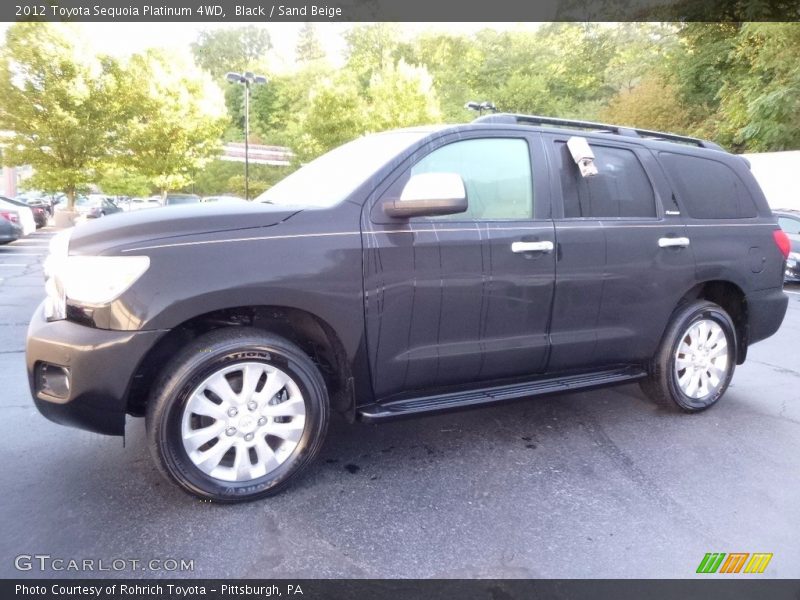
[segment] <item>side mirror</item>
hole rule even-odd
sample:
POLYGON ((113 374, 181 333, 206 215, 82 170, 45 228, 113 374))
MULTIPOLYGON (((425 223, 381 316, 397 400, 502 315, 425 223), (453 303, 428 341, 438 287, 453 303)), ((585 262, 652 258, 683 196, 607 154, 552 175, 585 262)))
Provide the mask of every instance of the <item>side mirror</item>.
POLYGON ((463 181, 459 175, 454 173, 424 173, 411 176, 404 187, 399 199, 386 201, 383 205, 384 212, 390 217, 399 218, 406 218, 422 216, 437 216, 461 213, 465 212, 468 207, 467 196, 463 181))

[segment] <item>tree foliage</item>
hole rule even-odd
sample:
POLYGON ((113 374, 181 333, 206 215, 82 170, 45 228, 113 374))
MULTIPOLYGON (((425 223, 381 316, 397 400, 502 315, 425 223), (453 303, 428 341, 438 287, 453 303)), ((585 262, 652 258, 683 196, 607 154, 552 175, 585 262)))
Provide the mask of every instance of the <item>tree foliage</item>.
MULTIPOLYGON (((228 161, 216 159, 210 162, 197 172, 192 184, 185 187, 184 191, 198 194, 202 196, 215 195, 229 193, 244 197, 244 184, 243 163, 236 161, 228 161)), ((258 164, 250 164, 249 192, 251 197, 255 197, 291 172, 292 168, 258 164)))
POLYGON ((232 71, 240 72, 248 69, 255 63, 263 61, 267 52, 272 48, 271 38, 265 29, 252 25, 242 27, 208 30, 201 31, 197 40, 191 44, 191 50, 197 65, 208 72, 217 81, 221 80, 227 72, 232 71))
POLYGON ((736 38, 736 46, 730 58, 735 65, 719 90, 720 110, 725 120, 724 132, 730 137, 732 147, 753 151, 800 149, 800 30, 796 23, 765 24, 753 23, 742 27, 736 38))
POLYGON ((299 63, 307 63, 326 58, 325 52, 318 38, 316 29, 313 23, 309 22, 304 24, 299 32, 296 50, 296 58, 299 63))
POLYGON ((370 131, 382 131, 387 129, 427 124, 440 121, 441 116, 438 100, 433 85, 432 78, 425 67, 410 66, 402 59, 395 64, 390 63, 373 74, 368 90, 367 126, 370 131))
POLYGON ((670 131, 683 134, 693 133, 693 125, 690 112, 682 103, 676 86, 658 75, 644 77, 636 86, 621 90, 600 113, 601 120, 605 122, 660 131, 670 131))
POLYGON ((76 189, 95 181, 100 170, 121 151, 126 120, 131 112, 125 100, 125 77, 121 66, 111 58, 94 56, 74 42, 70 30, 43 23, 17 23, 8 28, 5 44, 0 55, 0 129, 9 132, 3 140, 3 160, 6 165, 32 165, 35 173, 30 183, 40 189, 53 192, 65 190, 72 204, 76 189))
POLYGON ((219 154, 221 136, 225 121, 225 111, 221 92, 208 76, 198 71, 179 57, 154 50, 132 57, 129 73, 134 86, 133 101, 137 108, 136 115, 127 123, 125 164, 147 178, 155 187, 163 192, 182 187, 191 181, 194 173, 219 154))
POLYGON ((99 188, 105 193, 111 195, 138 197, 148 196, 151 192, 153 188, 151 181, 145 176, 133 170, 117 167, 110 167, 100 173, 96 181, 99 188))
MULTIPOLYGON (((235 192, 242 186, 240 164, 215 160, 221 140, 244 139, 243 86, 223 84, 225 71, 254 70, 269 77, 268 85, 253 87, 250 106, 251 142, 290 146, 301 163, 365 133, 426 123, 470 121, 476 115, 463 107, 467 101, 493 101, 501 111, 601 120, 710 138, 735 151, 800 149, 800 26, 796 23, 695 23, 551 23, 532 28, 483 29, 469 35, 428 31, 408 37, 398 24, 377 23, 350 27, 345 33, 344 67, 336 69, 326 59, 314 24, 305 24, 298 35, 294 69, 281 71, 269 70, 270 36, 262 26, 222 28, 202 32, 191 48, 196 66, 159 51, 148 51, 123 61, 86 51, 79 32, 66 24, 20 23, 9 26, 0 55, 0 126, 4 164, 34 166, 33 184, 44 190, 70 192, 98 183, 109 193, 140 193, 147 186, 164 190, 194 185, 205 193, 235 192)), ((266 188, 288 170, 254 166, 252 189, 266 188)), ((729 4, 740 11, 741 0, 730 0, 729 4)))

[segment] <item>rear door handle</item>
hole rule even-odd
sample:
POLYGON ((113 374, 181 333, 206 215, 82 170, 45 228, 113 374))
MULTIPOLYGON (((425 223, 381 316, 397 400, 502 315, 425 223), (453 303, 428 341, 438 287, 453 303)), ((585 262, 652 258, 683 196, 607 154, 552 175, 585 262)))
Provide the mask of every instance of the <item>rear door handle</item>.
POLYGON ((511 244, 511 250, 515 253, 538 252, 543 252, 548 253, 553 251, 554 247, 553 242, 549 241, 529 242, 516 241, 511 244))
POLYGON ((688 247, 690 244, 690 239, 687 237, 663 237, 658 239, 658 244, 660 248, 679 247, 688 247))

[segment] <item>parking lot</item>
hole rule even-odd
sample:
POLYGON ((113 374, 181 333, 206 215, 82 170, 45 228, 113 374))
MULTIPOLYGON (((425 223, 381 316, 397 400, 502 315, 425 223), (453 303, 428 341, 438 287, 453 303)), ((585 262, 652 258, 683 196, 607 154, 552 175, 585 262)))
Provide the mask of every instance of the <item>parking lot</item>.
POLYGON ((6 465, 2 472, 0 571, 2 577, 39 576, 362 577, 691 577, 706 552, 765 552, 775 554, 763 576, 800 578, 800 287, 791 288, 789 312, 779 334, 751 348, 747 364, 738 368, 726 397, 712 410, 693 416, 666 411, 646 402, 636 386, 535 399, 502 406, 377 426, 334 422, 318 462, 290 490, 265 501, 235 506, 217 506, 192 499, 162 479, 149 458, 141 419, 129 419, 125 442, 56 425, 39 416, 29 396, 24 365, 25 333, 29 316, 43 296, 42 264, 51 230, 46 229, 0 249, 0 442, 6 465), (130 571, 100 573, 15 571, 14 557, 21 554, 45 554, 64 559, 193 560, 192 572, 130 571))

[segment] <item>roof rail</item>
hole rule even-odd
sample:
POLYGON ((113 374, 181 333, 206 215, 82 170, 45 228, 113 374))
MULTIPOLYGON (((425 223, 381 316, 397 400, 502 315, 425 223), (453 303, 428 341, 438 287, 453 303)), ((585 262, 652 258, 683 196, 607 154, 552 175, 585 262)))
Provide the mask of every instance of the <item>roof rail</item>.
POLYGON ((472 122, 507 124, 550 125, 557 127, 575 128, 591 130, 600 133, 609 133, 623 136, 659 140, 689 144, 704 148, 725 151, 722 147, 712 142, 696 138, 676 134, 587 121, 557 118, 544 116, 503 113, 482 116, 477 118, 472 122))

